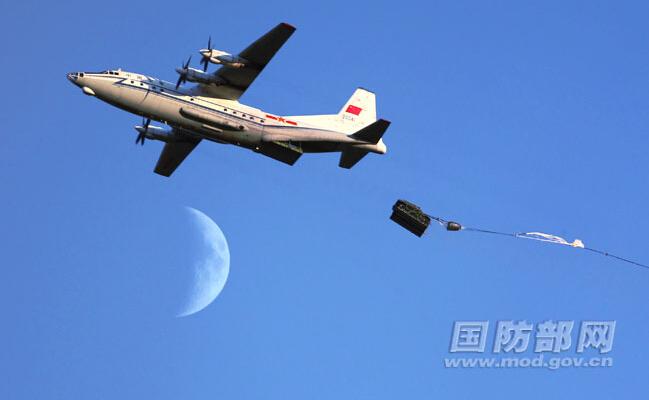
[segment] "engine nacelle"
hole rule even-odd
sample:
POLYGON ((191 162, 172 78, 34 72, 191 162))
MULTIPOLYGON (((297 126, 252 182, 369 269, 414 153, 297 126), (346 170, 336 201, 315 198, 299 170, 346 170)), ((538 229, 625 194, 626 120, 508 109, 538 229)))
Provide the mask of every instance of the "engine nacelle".
POLYGON ((220 50, 212 49, 204 49, 199 52, 205 60, 206 59, 211 63, 224 65, 233 68, 240 68, 245 67, 248 62, 246 59, 242 58, 220 50))
POLYGON ((145 138, 152 140, 157 140, 165 142, 170 142, 175 140, 175 136, 172 129, 168 127, 165 128, 151 125, 147 127, 138 125, 134 127, 137 132, 144 135, 145 138))
POLYGON ((242 58, 237 56, 233 56, 229 54, 225 54, 227 55, 223 55, 217 56, 214 60, 216 61, 209 60, 217 64, 222 64, 234 68, 240 68, 245 67, 247 61, 242 58))
POLYGON ((187 68, 185 69, 181 68, 177 68, 176 71, 179 75, 183 76, 185 80, 196 83, 219 85, 223 85, 225 82, 219 77, 213 74, 204 72, 193 68, 187 68))

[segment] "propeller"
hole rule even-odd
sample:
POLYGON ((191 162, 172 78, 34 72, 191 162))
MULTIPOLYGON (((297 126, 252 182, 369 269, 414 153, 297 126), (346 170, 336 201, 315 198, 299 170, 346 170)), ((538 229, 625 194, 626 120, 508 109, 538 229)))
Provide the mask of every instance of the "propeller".
POLYGON ((177 72, 179 72, 179 77, 175 87, 176 91, 178 89, 180 85, 185 83, 186 81, 186 75, 189 65, 191 61, 191 54, 190 56, 186 62, 182 65, 182 70, 177 72))
POLYGON ((147 120, 143 119, 143 125, 141 130, 138 129, 139 133, 136 139, 135 143, 138 144, 138 143, 142 145, 143 147, 146 136, 147 131, 148 133, 148 128, 151 121, 150 117, 147 120))
POLYGON ((208 55, 203 54, 203 59, 202 57, 201 63, 203 66, 203 71, 206 72, 208 67, 209 61, 212 53, 211 40, 211 36, 209 36, 208 40, 207 53, 208 55))

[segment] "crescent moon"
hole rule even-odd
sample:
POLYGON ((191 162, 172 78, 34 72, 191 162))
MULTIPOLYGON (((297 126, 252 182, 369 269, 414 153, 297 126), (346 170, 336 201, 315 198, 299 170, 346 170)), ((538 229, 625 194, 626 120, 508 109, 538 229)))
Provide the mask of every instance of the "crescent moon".
POLYGON ((194 223, 202 235, 203 247, 206 253, 194 266, 194 276, 192 289, 184 307, 177 317, 182 317, 190 315, 202 310, 214 301, 224 288, 229 274, 230 256, 228 245, 224 234, 215 222, 202 212, 190 207, 185 207, 191 216, 194 223))

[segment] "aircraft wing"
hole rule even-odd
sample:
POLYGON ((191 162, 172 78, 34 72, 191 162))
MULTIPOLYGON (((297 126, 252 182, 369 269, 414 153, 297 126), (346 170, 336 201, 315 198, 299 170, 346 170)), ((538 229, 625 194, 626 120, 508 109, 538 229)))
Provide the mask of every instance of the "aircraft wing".
POLYGON ((238 55, 248 61, 247 65, 241 68, 235 68, 226 66, 222 66, 215 74, 224 80, 224 84, 219 86, 209 85, 200 85, 204 95, 232 100, 238 100, 270 61, 278 50, 279 50, 294 32, 296 28, 286 23, 280 23, 260 38, 250 45, 238 55))
POLYGON ((186 137, 181 140, 174 141, 166 143, 161 153, 154 171, 156 173, 163 176, 169 177, 182 162, 197 145, 202 140, 190 137, 186 137))

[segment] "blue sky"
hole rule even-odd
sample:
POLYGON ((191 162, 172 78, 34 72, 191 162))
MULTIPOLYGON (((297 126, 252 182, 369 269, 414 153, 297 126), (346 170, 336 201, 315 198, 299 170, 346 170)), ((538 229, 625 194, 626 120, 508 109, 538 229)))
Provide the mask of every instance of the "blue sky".
POLYGON ((301 2, 136 2, 19 2, 4 5, 1 20, 4 95, 0 176, 2 184, 0 298, 3 320, 0 332, 0 397, 8 399, 59 398, 322 399, 467 398, 628 398, 644 389, 649 325, 644 308, 649 271, 576 250, 527 241, 430 229, 427 238, 417 239, 387 219, 396 198, 414 200, 430 213, 485 229, 550 232, 647 263, 647 162, 649 31, 645 2, 429 2, 425 3, 301 2), (292 168, 239 148, 203 143, 169 179, 152 174, 161 144, 134 145, 139 118, 87 97, 65 79, 65 72, 121 68, 175 81, 174 68, 212 38, 215 47, 236 52, 282 20, 297 26, 297 31, 241 101, 280 115, 335 113, 358 85, 377 92, 379 115, 394 122, 385 136, 388 155, 370 155, 350 171, 337 168, 338 155, 306 155, 292 168), (511 320, 617 320, 612 369, 515 370, 445 369, 454 320, 511 320), (230 278, 221 296, 204 311, 182 320, 172 317, 185 298, 196 238, 184 207, 198 208, 217 222, 227 237, 231 254, 230 278))

